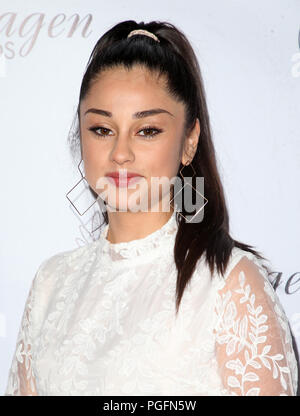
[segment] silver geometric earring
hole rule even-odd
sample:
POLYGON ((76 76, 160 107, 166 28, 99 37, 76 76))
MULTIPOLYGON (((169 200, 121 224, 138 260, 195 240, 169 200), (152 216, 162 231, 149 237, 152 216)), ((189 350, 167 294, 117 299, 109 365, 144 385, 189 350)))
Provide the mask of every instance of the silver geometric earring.
POLYGON ((88 208, 83 211, 85 212, 80 212, 75 205, 68 195, 79 185, 81 181, 85 181, 87 184, 89 186, 87 181, 85 177, 82 173, 80 169, 80 165, 83 160, 84 159, 81 159, 78 165, 78 169, 81 175, 81 179, 70 189, 66 195, 67 198, 72 205, 81 217, 82 216, 98 201, 99 195, 95 200, 88 208))
MULTIPOLYGON (((178 196, 183 193, 182 192, 185 187, 185 186, 189 185, 197 193, 204 199, 206 200, 206 201, 202 207, 195 213, 189 222, 193 222, 193 220, 204 207, 208 201, 208 199, 203 195, 193 186, 188 182, 183 185, 176 193, 173 198, 169 201, 170 205, 173 209, 175 211, 179 213, 187 222, 187 218, 183 215, 181 214, 180 210, 176 209, 176 204, 170 202, 175 202, 175 198, 178 199, 178 196)), ((190 178, 192 178, 196 175, 196 171, 189 160, 180 170, 180 174, 183 180, 183 184, 185 181, 185 177, 182 175, 182 171, 186 166, 191 165, 192 168, 194 173, 192 177, 190 178)), ((180 197, 181 199, 182 201, 182 197, 180 197)))

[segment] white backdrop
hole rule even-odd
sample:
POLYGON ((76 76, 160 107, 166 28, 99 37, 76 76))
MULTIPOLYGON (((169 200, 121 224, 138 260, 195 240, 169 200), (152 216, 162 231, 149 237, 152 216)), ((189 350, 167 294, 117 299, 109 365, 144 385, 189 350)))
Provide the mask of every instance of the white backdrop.
POLYGON ((300 349, 300 262, 299 258, 300 212, 299 180, 300 172, 299 112, 300 108, 300 58, 298 38, 300 13, 300 0, 284 0, 220 1, 216 0, 162 1, 113 0, 108 3, 100 0, 29 1, 2 0, 0 8, 0 68, 1 208, 0 357, 0 391, 4 392, 21 319, 30 285, 40 263, 51 255, 85 244, 80 219, 70 207, 65 194, 80 179, 78 170, 68 151, 67 136, 76 109, 81 81, 86 63, 96 41, 105 31, 120 21, 131 19, 138 21, 165 20, 175 24, 187 35, 197 53, 205 84, 215 146, 229 210, 232 234, 234 238, 254 246, 271 261, 280 278, 280 284, 276 290, 288 315, 294 336, 300 349))

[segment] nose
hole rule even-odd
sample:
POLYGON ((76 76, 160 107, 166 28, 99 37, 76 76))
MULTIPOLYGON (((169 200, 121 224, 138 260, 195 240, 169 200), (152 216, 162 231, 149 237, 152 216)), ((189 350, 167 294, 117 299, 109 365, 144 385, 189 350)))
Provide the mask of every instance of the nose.
POLYGON ((135 160, 134 159, 134 155, 130 146, 129 139, 128 135, 124 134, 120 134, 116 139, 110 154, 110 160, 117 163, 121 165, 125 163, 126 162, 135 160))

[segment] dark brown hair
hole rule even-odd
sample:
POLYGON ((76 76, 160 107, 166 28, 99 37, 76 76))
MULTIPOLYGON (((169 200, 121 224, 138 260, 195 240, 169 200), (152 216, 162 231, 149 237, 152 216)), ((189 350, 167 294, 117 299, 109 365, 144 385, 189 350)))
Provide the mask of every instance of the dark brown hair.
MULTIPOLYGON (((174 99, 184 103, 185 107, 185 114, 184 137, 192 129, 198 117, 201 129, 196 152, 191 164, 196 172, 196 176, 204 178, 205 196, 208 200, 202 222, 187 223, 178 213, 176 219, 178 226, 174 249, 174 258, 178 273, 176 287, 176 313, 178 313, 180 302, 185 288, 192 276, 199 258, 205 254, 207 263, 212 275, 217 267, 218 273, 224 276, 233 247, 238 247, 253 254, 262 260, 267 260, 254 247, 235 240, 229 234, 229 217, 223 188, 217 166, 216 156, 211 134, 210 123, 202 77, 197 59, 192 47, 184 34, 179 29, 169 22, 154 21, 147 23, 128 20, 117 24, 105 33, 97 42, 91 54, 82 80, 76 116, 77 126, 70 142, 72 153, 76 153, 79 145, 81 149, 80 128, 80 103, 86 96, 97 77, 102 70, 120 66, 130 69, 135 64, 143 65, 148 69, 166 77, 167 81, 166 89, 174 99), (136 29, 142 29, 147 30, 155 34, 160 42, 143 35, 137 35, 127 38, 128 33, 136 29)), ((185 176, 192 176, 191 172, 185 169, 181 172, 185 176)), ((104 212, 104 221, 108 224, 108 214, 104 212)), ((270 275, 270 270, 267 265, 262 265, 270 275)), ((190 215, 183 207, 182 215, 190 215)), ((98 195, 92 190, 91 191, 96 199, 98 195)), ((180 163, 177 176, 183 165, 180 163)))

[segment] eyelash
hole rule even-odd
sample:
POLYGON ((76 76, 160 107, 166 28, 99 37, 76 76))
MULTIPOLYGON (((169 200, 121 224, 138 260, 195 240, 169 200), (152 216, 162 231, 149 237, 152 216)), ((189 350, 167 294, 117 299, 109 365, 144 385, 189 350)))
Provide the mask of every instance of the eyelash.
MULTIPOLYGON (((144 137, 148 137, 152 138, 159 134, 159 133, 163 132, 163 130, 158 128, 156 128, 152 126, 147 126, 142 129, 138 131, 140 132, 146 130, 154 130, 158 132, 154 134, 145 135, 144 137)), ((103 137, 107 136, 105 135, 96 133, 96 131, 100 129, 109 130, 109 129, 104 127, 98 126, 100 127, 93 127, 88 129, 98 136, 103 137)))

